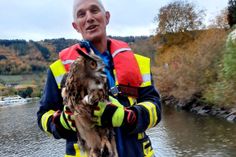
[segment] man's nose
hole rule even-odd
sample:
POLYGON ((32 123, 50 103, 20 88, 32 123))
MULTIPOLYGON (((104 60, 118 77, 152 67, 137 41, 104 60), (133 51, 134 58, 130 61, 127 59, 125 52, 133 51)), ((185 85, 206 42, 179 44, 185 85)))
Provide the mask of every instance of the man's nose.
POLYGON ((94 17, 92 13, 91 12, 87 12, 87 16, 86 21, 89 22, 93 22, 94 21, 94 17))

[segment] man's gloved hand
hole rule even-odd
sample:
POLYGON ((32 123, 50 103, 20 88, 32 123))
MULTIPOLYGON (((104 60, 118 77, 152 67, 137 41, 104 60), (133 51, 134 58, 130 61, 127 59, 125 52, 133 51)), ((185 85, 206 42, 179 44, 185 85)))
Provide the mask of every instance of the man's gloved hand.
POLYGON ((63 111, 59 111, 59 110, 54 113, 53 118, 52 120, 55 125, 59 128, 63 127, 64 129, 76 131, 75 121, 74 120, 74 116, 72 112, 70 111, 69 107, 65 105, 63 109, 63 111))
POLYGON ((116 127, 125 126, 129 127, 133 127, 134 124, 136 124, 136 114, 132 109, 126 108, 122 105, 119 102, 119 101, 114 98, 110 96, 109 97, 109 101, 111 101, 107 104, 103 102, 99 102, 97 107, 95 111, 94 109, 94 113, 96 125, 100 126, 104 126, 109 127, 109 126, 116 127))

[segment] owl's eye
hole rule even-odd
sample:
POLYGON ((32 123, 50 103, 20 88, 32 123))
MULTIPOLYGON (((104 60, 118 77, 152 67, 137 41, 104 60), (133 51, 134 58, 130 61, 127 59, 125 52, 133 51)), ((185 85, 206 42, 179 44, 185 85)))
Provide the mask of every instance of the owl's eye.
POLYGON ((93 61, 90 61, 90 66, 93 70, 94 69, 97 67, 97 63, 93 61))

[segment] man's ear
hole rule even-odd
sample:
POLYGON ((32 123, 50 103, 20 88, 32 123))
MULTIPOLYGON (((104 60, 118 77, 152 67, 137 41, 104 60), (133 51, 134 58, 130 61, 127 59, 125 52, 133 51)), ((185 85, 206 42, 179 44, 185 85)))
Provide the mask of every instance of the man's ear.
POLYGON ((72 22, 72 25, 75 30, 80 33, 80 30, 78 28, 76 23, 74 22, 72 22))
POLYGON ((105 14, 106 18, 106 23, 108 26, 110 19, 110 12, 108 11, 105 12, 106 16, 105 14))

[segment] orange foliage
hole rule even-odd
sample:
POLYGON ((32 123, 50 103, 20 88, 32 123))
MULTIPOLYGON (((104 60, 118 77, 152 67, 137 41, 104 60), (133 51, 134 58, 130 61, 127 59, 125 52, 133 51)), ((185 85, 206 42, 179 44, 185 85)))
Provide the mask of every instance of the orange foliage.
MULTIPOLYGON (((222 56, 222 51, 225 42, 226 32, 222 30, 213 29, 200 32, 197 33, 193 39, 183 43, 177 42, 177 44, 168 45, 158 57, 157 59, 158 67, 154 70, 157 74, 157 85, 161 92, 166 95, 171 95, 181 100, 185 101, 190 99, 196 94, 202 93, 202 91, 206 88, 208 84, 216 80, 217 78, 217 70, 219 61, 222 56)), ((177 33, 175 39, 179 38, 177 33)))

